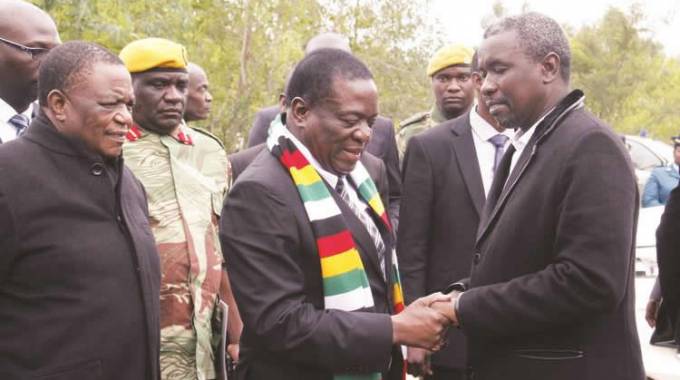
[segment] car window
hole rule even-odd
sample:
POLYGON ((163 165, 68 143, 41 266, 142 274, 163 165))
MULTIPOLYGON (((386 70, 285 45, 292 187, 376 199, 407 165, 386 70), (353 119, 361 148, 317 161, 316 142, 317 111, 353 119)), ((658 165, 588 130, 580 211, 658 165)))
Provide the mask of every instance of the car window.
POLYGON ((641 143, 631 139, 627 139, 626 144, 630 153, 633 163, 636 169, 643 170, 649 170, 655 167, 664 165, 664 161, 655 154, 647 147, 641 143))

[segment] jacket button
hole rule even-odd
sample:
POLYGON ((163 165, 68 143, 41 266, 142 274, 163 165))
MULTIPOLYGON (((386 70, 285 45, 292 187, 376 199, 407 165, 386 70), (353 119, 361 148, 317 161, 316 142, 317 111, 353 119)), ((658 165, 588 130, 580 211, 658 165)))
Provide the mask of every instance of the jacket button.
POLYGON ((477 252, 476 252, 473 257, 473 264, 478 264, 481 259, 481 253, 477 252))
POLYGON ((104 171, 104 167, 103 164, 99 163, 94 163, 93 165, 92 163, 90 170, 92 175, 99 176, 101 176, 102 175, 104 171))

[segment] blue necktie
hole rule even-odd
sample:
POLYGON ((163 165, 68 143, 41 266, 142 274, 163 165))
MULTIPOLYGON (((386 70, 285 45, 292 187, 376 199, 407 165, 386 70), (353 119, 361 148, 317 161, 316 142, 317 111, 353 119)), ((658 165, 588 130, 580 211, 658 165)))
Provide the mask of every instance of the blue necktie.
POLYGON ((505 145, 509 138, 508 136, 502 134, 498 134, 488 139, 488 141, 492 143, 495 147, 495 155, 494 159, 493 172, 495 173, 496 170, 505 152, 505 145))
POLYGON ((15 114, 9 121, 9 123, 13 125, 16 128, 17 132, 17 137, 21 136, 26 130, 29 124, 29 119, 25 115, 19 114, 15 114))

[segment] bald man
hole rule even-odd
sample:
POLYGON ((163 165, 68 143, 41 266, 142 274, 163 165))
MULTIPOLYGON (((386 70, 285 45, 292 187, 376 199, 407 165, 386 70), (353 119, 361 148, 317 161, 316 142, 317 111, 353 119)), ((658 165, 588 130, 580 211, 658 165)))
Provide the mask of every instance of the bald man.
POLYGON ((60 40, 55 23, 44 11, 27 2, 15 0, 2 0, 0 4, 0 142, 6 142, 14 139, 23 133, 30 122, 33 112, 32 103, 36 100, 38 68, 42 59, 50 49, 59 44, 60 40))
POLYGON ((194 63, 190 63, 187 65, 187 69, 189 76, 189 81, 186 106, 184 116, 185 122, 204 120, 208 118, 211 108, 212 96, 209 90, 209 82, 206 74, 203 68, 194 63))
POLYGON ((311 38, 305 45, 305 56, 316 50, 327 48, 337 49, 349 52, 351 53, 351 48, 349 43, 349 39, 345 36, 337 33, 331 32, 326 32, 317 35, 311 38))

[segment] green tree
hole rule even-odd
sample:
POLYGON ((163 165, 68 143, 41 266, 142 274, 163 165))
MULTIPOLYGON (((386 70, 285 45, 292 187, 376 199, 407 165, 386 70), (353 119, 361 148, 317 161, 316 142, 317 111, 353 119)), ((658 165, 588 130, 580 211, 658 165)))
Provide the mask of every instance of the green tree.
POLYGON ((646 130, 654 137, 665 139, 678 132, 680 98, 676 90, 680 80, 680 66, 677 60, 664 55, 661 45, 648 36, 642 25, 644 14, 639 6, 633 6, 627 13, 615 8, 610 8, 601 20, 594 25, 581 28, 572 36, 572 75, 574 86, 584 89, 589 109, 619 132, 633 134, 646 130))
POLYGON ((139 0, 32 0, 53 16, 64 41, 78 39, 96 42, 116 52, 132 40, 147 37, 163 37, 183 43, 187 47, 189 59, 203 66, 208 73, 214 98, 211 118, 201 125, 221 137, 230 152, 243 146, 256 109, 276 103, 285 79, 295 62, 302 58, 304 42, 319 32, 331 30, 347 34, 355 53, 365 61, 373 71, 380 93, 381 113, 399 120, 430 105, 429 86, 424 71, 429 56, 441 43, 441 36, 434 32, 434 26, 425 21, 428 0, 300 0, 293 2, 278 0, 170 0, 162 2, 139 0))

